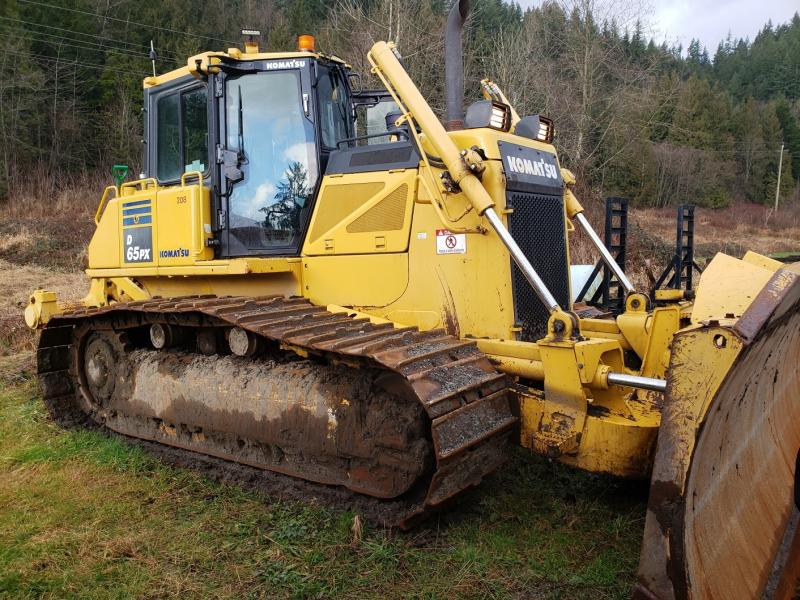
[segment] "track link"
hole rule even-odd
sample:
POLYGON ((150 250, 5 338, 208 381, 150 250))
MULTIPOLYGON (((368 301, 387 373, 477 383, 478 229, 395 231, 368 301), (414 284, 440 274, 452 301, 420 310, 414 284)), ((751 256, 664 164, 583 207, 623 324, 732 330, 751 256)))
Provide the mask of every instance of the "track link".
MULTIPOLYGON (((52 318, 42 331, 37 356, 39 380, 45 402, 56 420, 67 426, 97 425, 131 436, 193 450, 174 436, 155 436, 114 426, 107 416, 87 405, 85 384, 80 375, 82 341, 95 330, 113 333, 127 353, 127 334, 156 323, 207 331, 241 328, 286 352, 324 364, 385 373, 398 396, 419 404, 427 416, 435 463, 424 484, 391 502, 403 504, 403 510, 395 511, 392 525, 410 526, 465 489, 477 484, 503 462, 508 434, 516 420, 511 411, 507 378, 498 372, 473 343, 451 337, 440 330, 421 332, 414 328, 399 328, 325 310, 303 298, 195 296, 124 303, 98 308, 80 308, 52 318)), ((225 452, 204 451, 219 458, 294 475, 298 474, 253 460, 228 448, 225 452)), ((305 475, 306 479, 343 485, 370 494, 369 487, 305 475)), ((176 456, 186 453, 175 449, 176 456)))

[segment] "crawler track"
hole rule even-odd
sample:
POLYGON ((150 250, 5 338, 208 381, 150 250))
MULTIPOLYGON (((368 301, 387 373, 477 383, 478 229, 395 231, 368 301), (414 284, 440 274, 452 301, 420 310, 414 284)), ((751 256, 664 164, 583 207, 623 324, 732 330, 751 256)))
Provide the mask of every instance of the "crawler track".
MULTIPOLYGON (((409 526, 501 465, 508 433, 515 421, 510 409, 507 380, 472 343, 458 340, 440 331, 420 332, 414 328, 398 328, 324 310, 301 298, 208 296, 149 300, 93 309, 78 309, 53 318, 42 331, 37 358, 40 384, 49 411, 62 425, 93 425, 144 441, 139 442, 174 463, 198 465, 220 479, 238 479, 266 493, 295 497, 304 485, 316 496, 365 511, 367 517, 392 525, 409 526), (261 435, 263 420, 240 424, 242 400, 233 393, 225 414, 237 411, 235 419, 218 419, 216 414, 203 414, 201 402, 190 396, 191 410, 128 410, 128 405, 102 402, 87 384, 84 355, 97 337, 105 335, 123 387, 136 385, 139 400, 152 389, 143 384, 166 364, 176 364, 190 383, 193 368, 202 373, 230 361, 231 357, 208 358, 192 351, 199 347, 207 354, 234 326, 257 336, 263 353, 271 358, 239 359, 234 368, 257 374, 256 383, 269 382, 270 373, 287 373, 299 382, 295 372, 338 382, 337 393, 346 385, 347 393, 365 396, 358 399, 359 409, 335 407, 333 437, 319 434, 315 450, 307 449, 294 431, 314 432, 306 410, 298 421, 296 404, 266 424, 270 434, 261 435), (144 334, 154 322, 189 331, 191 344, 179 351, 155 351, 146 347, 144 334), (283 485, 286 479, 265 469, 324 484, 342 486, 360 494, 312 484, 283 485), (414 433, 417 421, 422 424, 421 433, 414 433), (361 494, 385 498, 381 502, 361 494), (342 501, 348 492, 353 502, 342 501), (197 413, 198 419, 181 419, 197 413)), ((186 394, 204 395, 185 386, 186 394)))

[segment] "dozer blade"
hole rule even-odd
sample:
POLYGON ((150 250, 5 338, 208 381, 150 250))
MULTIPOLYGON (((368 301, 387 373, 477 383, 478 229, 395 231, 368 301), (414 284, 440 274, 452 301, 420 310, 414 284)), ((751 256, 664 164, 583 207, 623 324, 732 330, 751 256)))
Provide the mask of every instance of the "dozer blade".
MULTIPOLYGON (((733 307, 731 280, 731 271, 738 268, 729 257, 715 259, 719 280, 707 279, 700 321, 676 334, 673 344, 661 429, 659 433, 635 597, 666 599, 700 598, 715 599, 792 598, 800 568, 796 468, 800 443, 800 263, 779 269, 767 265, 766 284, 738 307, 721 313, 719 319, 709 318, 714 302, 733 307)), ((745 271, 756 268, 745 259, 740 266, 745 271)), ((746 296, 746 281, 739 279, 740 292, 746 296)))

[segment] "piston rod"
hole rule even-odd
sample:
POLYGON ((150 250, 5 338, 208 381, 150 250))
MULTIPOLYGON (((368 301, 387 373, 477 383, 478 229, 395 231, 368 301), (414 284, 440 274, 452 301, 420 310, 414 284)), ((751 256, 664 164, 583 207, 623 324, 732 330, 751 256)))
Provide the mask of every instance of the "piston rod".
POLYGON ((594 245, 601 254, 602 259, 608 268, 612 271, 627 293, 634 292, 634 287, 605 245, 594 230, 591 225, 582 212, 578 212, 574 217, 579 223, 584 231, 589 237, 594 245))
POLYGON ((560 310, 560 306, 538 274, 532 266, 496 213, 493 208, 487 208, 483 214, 487 219, 502 241, 508 250, 511 256, 541 301, 547 308, 551 314, 560 310))
POLYGON ((392 47, 384 42, 377 42, 370 51, 368 58, 375 68, 379 77, 386 80, 387 89, 393 88, 397 95, 398 104, 404 104, 427 137, 427 141, 431 144, 447 167, 450 175, 472 205, 478 215, 485 216, 508 250, 511 256, 539 298, 551 314, 561 310, 560 306, 514 240, 494 210, 495 203, 484 186, 467 165, 458 149, 399 61, 392 47))
POLYGON ((607 381, 609 385, 618 385, 659 392, 664 393, 666 390, 666 381, 659 379, 614 372, 609 372, 607 376, 607 381))

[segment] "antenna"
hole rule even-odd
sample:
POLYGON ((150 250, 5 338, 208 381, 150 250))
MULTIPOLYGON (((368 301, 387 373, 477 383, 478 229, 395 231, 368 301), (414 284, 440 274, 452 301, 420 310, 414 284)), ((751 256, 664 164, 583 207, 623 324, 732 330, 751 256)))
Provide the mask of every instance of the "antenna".
POLYGON ((150 44, 150 48, 149 57, 152 62, 153 76, 156 77, 156 68, 155 63, 157 58, 157 54, 154 48, 154 44, 152 38, 150 44))

